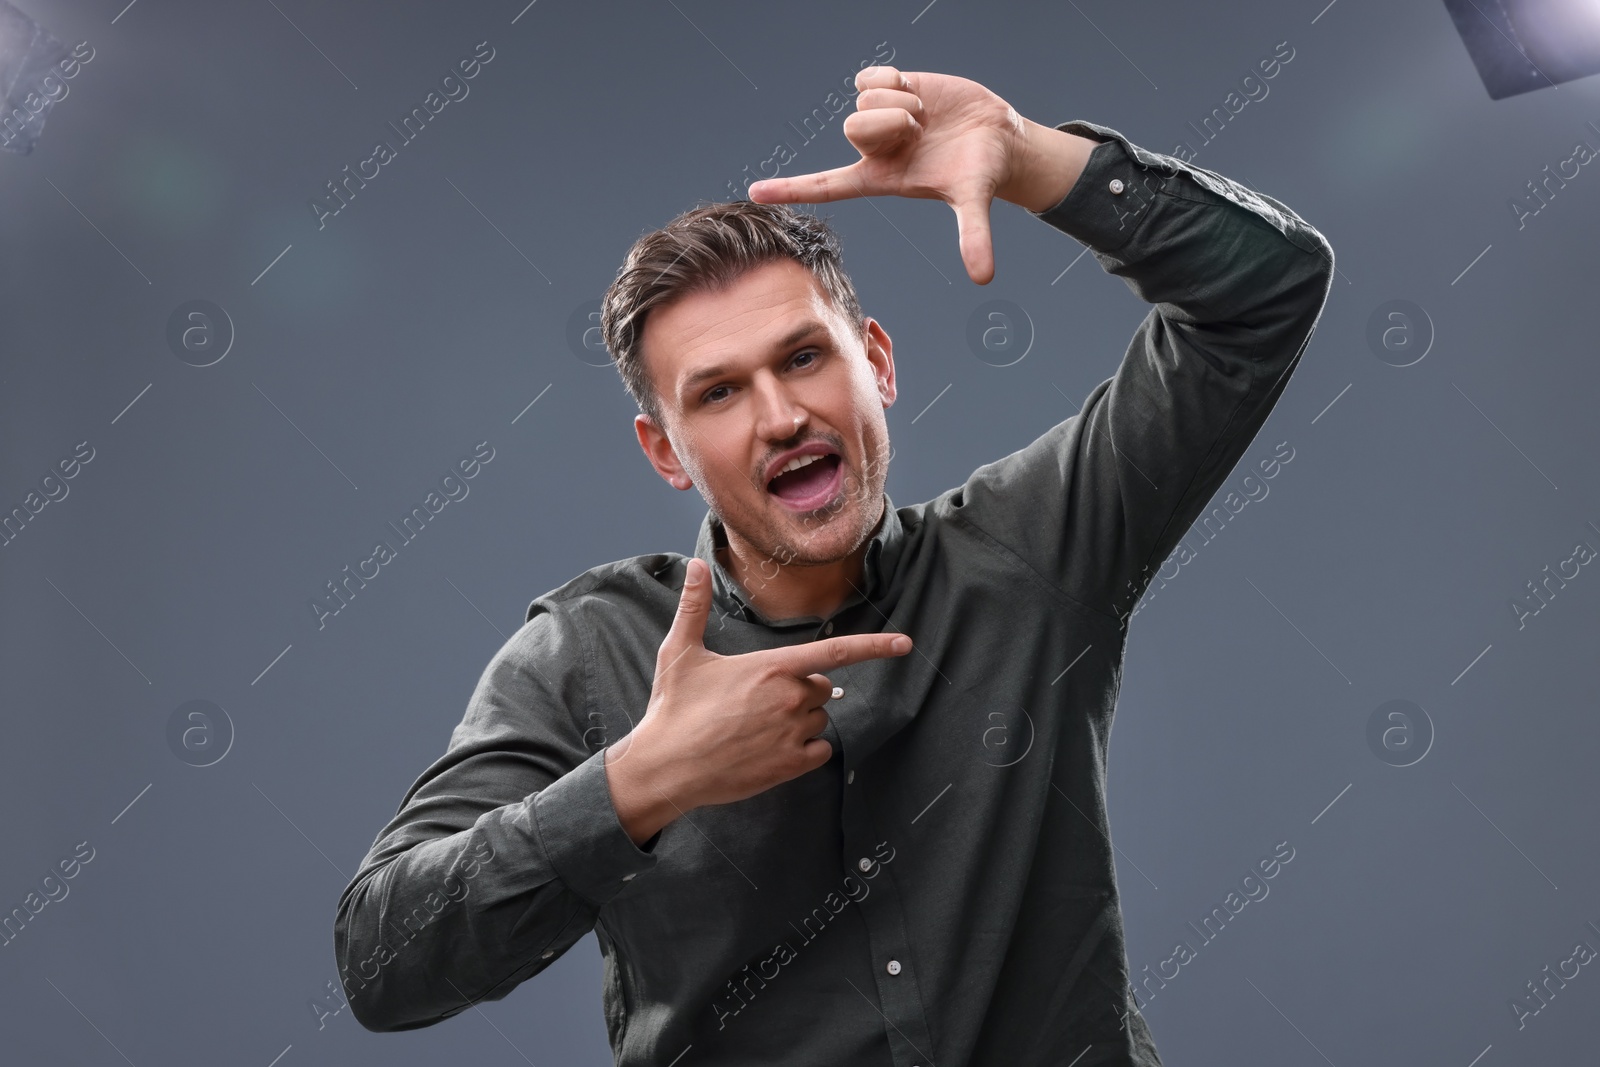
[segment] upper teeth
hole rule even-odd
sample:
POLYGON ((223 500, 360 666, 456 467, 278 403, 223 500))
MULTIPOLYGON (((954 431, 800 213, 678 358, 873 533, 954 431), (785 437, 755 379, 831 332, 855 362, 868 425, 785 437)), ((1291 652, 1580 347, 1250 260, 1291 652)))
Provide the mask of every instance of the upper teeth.
POLYGON ((813 454, 800 456, 791 460, 776 473, 774 477, 805 466, 824 457, 820 455, 813 454))

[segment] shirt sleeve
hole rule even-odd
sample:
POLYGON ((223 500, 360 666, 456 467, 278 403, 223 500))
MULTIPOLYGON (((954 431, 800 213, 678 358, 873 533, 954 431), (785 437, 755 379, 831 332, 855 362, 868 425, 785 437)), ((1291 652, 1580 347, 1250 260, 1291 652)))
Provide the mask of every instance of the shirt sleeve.
POLYGON ((339 900, 334 936, 336 958, 353 1016, 370 1031, 400 1031, 432 1025, 484 999, 502 999, 518 984, 541 971, 593 928, 601 907, 635 875, 654 867, 656 837, 637 847, 622 827, 610 798, 603 750, 585 742, 585 651, 576 625, 553 604, 535 600, 528 622, 491 658, 445 751, 415 782, 339 900))
POLYGON ((1010 456, 978 468, 952 497, 952 509, 1070 599, 1124 624, 1154 573, 1222 484, 1269 414, 1312 335, 1333 278, 1333 253, 1326 239, 1285 205, 1212 172, 1136 146, 1110 127, 1072 120, 1055 128, 1099 140, 1078 180, 1059 203, 1034 216, 1084 243, 1107 272, 1120 277, 1139 298, 1154 305, 1136 330, 1116 374, 1091 390, 1079 411, 1010 456))

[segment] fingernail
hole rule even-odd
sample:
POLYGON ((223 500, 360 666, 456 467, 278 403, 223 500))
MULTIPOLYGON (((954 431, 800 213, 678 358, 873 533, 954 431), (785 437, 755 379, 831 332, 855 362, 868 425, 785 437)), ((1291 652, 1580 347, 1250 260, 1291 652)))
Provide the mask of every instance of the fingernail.
POLYGON ((891 641, 891 648, 894 652, 903 654, 911 649, 912 643, 908 637, 902 635, 895 638, 891 641))

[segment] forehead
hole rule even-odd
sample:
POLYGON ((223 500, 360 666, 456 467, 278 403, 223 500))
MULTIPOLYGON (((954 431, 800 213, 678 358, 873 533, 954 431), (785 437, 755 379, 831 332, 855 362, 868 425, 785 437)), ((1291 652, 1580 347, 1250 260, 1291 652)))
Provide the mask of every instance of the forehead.
POLYGON ((839 317, 817 279, 797 261, 785 258, 750 269, 723 290, 692 292, 653 310, 647 318, 640 351, 664 401, 675 402, 684 386, 713 369, 731 370, 755 365, 802 339, 795 334, 808 325, 821 326, 820 332, 837 330, 839 317))

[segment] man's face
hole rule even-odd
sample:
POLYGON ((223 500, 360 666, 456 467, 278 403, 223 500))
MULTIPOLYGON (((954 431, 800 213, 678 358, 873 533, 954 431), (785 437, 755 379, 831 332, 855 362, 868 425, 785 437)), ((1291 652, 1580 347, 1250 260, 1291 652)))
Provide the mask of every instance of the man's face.
POLYGON ((748 271, 722 292, 693 292, 649 313, 643 339, 643 358, 658 395, 666 427, 641 414, 634 420, 640 443, 658 473, 677 489, 696 487, 724 525, 735 548, 787 565, 831 564, 848 556, 870 535, 880 517, 889 453, 885 411, 896 399, 891 341, 878 322, 867 317, 865 338, 837 312, 812 274, 794 260, 780 259, 748 271), (797 456, 806 466, 779 474, 797 456))

